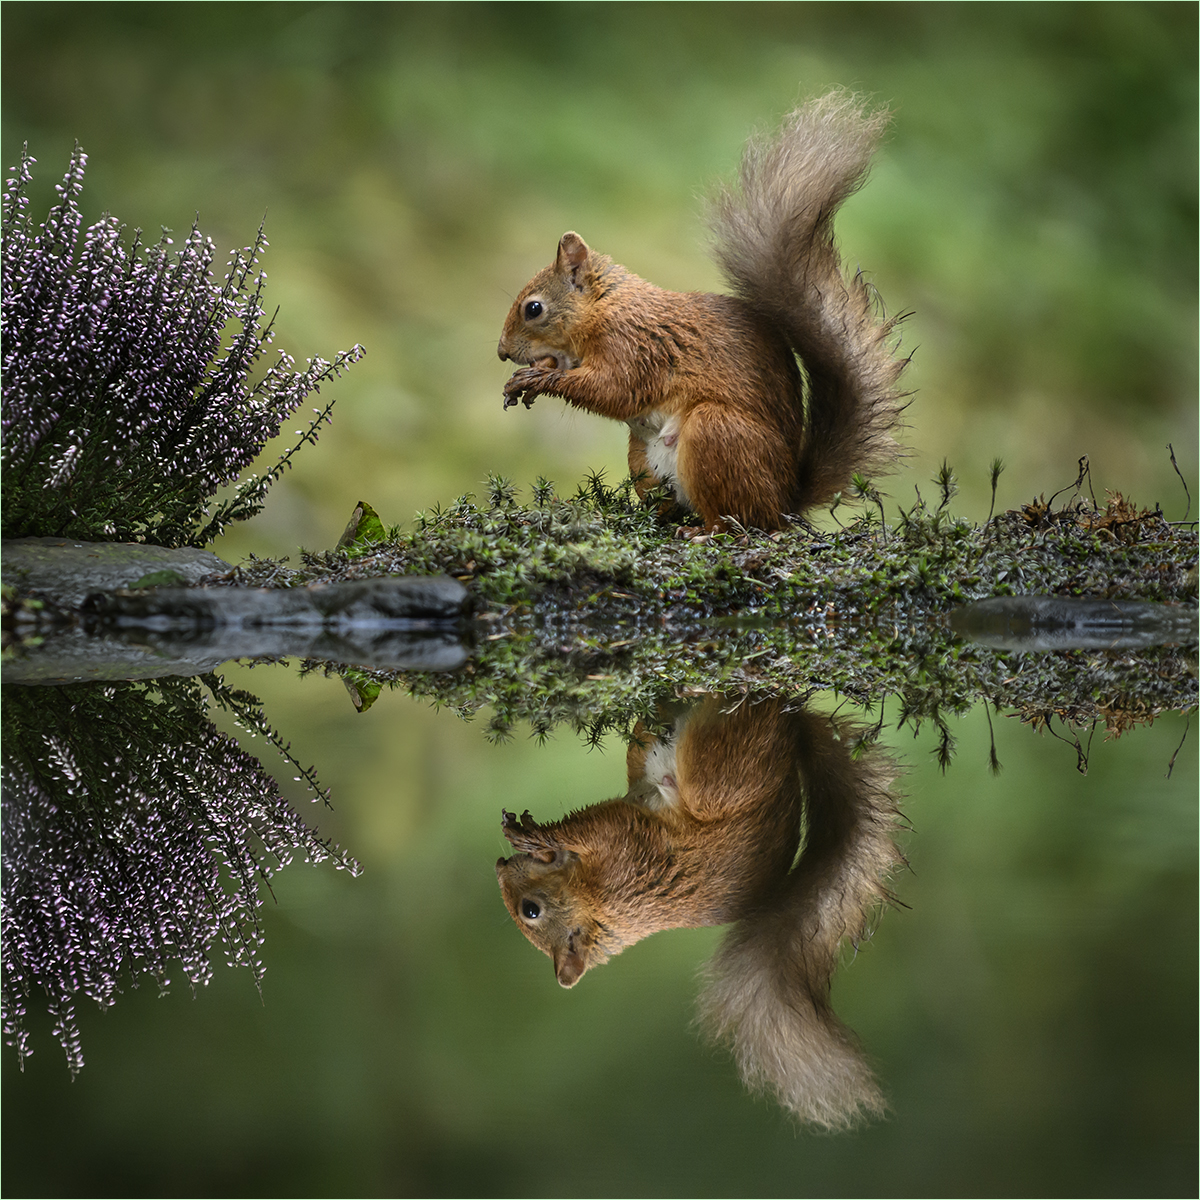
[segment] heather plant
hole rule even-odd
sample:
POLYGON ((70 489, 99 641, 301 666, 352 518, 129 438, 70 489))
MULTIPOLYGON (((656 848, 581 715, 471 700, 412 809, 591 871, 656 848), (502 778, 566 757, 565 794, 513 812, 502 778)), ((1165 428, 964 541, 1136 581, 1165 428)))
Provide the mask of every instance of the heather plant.
MULTIPOLYGON (((2 922, 0 929, 1 1000, 3 1035, 22 1061, 32 1052, 24 1018, 35 997, 43 993, 73 1076, 84 1066, 75 1006, 80 994, 108 1007, 126 982, 134 987, 147 974, 165 992, 173 960, 193 989, 212 978, 211 947, 219 938, 228 964, 249 966, 256 981, 262 979, 260 890, 299 851, 310 863, 329 859, 357 874, 357 865, 305 823, 258 760, 210 723, 200 680, 175 678, 146 682, 7 689, 1 716, 3 733, 2 922)), ((244 726, 269 740, 298 768, 288 748, 265 722, 255 696, 229 689, 216 676, 205 676, 208 693, 244 726)), ((311 771, 300 769, 312 792, 322 794, 311 771)))
POLYGON ((143 541, 166 546, 205 545, 232 523, 255 514, 301 444, 314 442, 333 405, 321 407, 295 444, 263 475, 238 478, 304 400, 364 353, 358 345, 328 361, 313 357, 302 371, 284 351, 265 371, 255 369, 274 336, 274 317, 266 319, 260 258, 267 245, 261 227, 252 246, 233 251, 222 283, 213 278, 214 243, 194 226, 176 251, 166 230, 156 244, 142 246, 139 230, 126 246, 123 226, 109 214, 84 231, 79 206, 87 155, 77 146, 46 221, 35 228, 27 211, 32 158, 24 151, 3 196, 0 322, 2 326, 2 524, 4 536, 67 536, 87 540, 143 541), (218 490, 234 483, 233 491, 213 507, 218 490))

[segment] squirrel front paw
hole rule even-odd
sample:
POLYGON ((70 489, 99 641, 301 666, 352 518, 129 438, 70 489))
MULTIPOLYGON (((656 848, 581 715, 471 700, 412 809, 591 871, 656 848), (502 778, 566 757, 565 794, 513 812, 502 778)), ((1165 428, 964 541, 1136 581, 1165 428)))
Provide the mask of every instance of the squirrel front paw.
POLYGON ((537 826, 528 808, 519 819, 514 813, 502 808, 502 829, 506 836, 512 831, 518 832, 523 831, 536 830, 537 826))
POLYGON ((527 853, 539 861, 547 863, 553 862, 556 856, 554 847, 548 844, 547 834, 534 820, 527 809, 519 819, 514 814, 502 808, 502 833, 516 851, 527 853))
POLYGON ((505 384, 503 389, 505 410, 521 401, 527 409, 533 405, 536 396, 548 391, 558 374, 557 370, 535 364, 516 371, 505 384))
POLYGON ((531 408, 534 402, 534 396, 527 396, 523 394, 507 394, 507 388, 504 398, 504 409, 506 410, 511 407, 515 407, 519 401, 523 402, 526 408, 531 408))

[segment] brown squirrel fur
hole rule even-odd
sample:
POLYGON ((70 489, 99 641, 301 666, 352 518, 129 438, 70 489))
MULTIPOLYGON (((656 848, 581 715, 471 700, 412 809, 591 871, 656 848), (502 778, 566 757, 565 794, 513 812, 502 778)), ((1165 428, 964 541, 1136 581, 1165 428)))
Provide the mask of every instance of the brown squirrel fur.
POLYGON ((713 1038, 731 1045, 743 1078, 750 1087, 768 1089, 801 1119, 833 1129, 884 1109, 883 1097, 852 1035, 829 1005, 830 981, 842 945, 865 937, 874 910, 888 897, 885 878, 903 859, 891 836, 898 815, 889 788, 893 772, 890 761, 876 748, 852 758, 847 745, 848 726, 816 713, 788 711, 778 699, 722 711, 722 699, 712 696, 677 722, 673 740, 643 739, 627 755, 628 794, 587 808, 547 826, 505 812, 502 831, 518 853, 497 863, 497 874, 509 913, 530 942, 551 957, 559 983, 571 988, 585 972, 650 934, 665 928, 734 923, 708 968, 700 1003, 701 1021, 713 1038))
POLYGON ((895 383, 906 362, 894 357, 890 343, 896 320, 877 316, 874 293, 859 274, 846 278, 833 238, 833 219, 842 202, 863 184, 873 150, 887 122, 886 112, 867 113, 855 98, 837 91, 795 110, 772 140, 752 141, 745 150, 738 186, 720 190, 713 202, 714 254, 735 294, 679 293, 659 289, 588 246, 574 231, 562 235, 555 261, 526 284, 511 308, 498 347, 499 358, 522 364, 504 387, 506 406, 547 394, 630 426, 629 465, 640 495, 666 483, 681 503, 700 513, 709 530, 725 529, 727 518, 768 530, 847 489, 854 474, 887 469, 899 452, 893 434, 901 409, 895 383))

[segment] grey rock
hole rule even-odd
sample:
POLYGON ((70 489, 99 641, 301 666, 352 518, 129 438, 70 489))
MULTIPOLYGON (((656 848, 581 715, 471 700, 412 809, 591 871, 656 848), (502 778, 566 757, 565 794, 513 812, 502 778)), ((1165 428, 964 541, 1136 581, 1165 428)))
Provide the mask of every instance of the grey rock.
POLYGON ((230 565, 209 551, 192 548, 173 549, 136 543, 86 543, 63 538, 37 537, 6 540, 0 543, 0 572, 4 583, 24 594, 36 594, 50 599, 63 608, 77 608, 90 593, 127 588, 144 578, 162 572, 174 572, 181 584, 192 584, 207 576, 229 572, 230 565))
POLYGON ((274 657, 312 658, 366 667, 418 670, 455 670, 468 654, 452 622, 463 615, 469 593, 450 577, 403 576, 285 588, 159 586, 163 583, 192 583, 232 568, 207 550, 177 550, 123 543, 80 543, 52 537, 3 542, 3 577, 22 594, 44 598, 66 613, 6 651, 3 669, 4 683, 50 684, 199 674, 235 658, 274 657))

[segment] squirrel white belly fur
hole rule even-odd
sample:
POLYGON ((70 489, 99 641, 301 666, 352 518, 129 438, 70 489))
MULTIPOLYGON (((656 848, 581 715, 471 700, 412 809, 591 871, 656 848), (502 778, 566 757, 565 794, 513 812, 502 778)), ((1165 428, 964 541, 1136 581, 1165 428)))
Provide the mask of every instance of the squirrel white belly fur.
POLYGON ((643 418, 633 418, 627 421, 631 434, 631 442, 636 440, 641 442, 647 467, 652 478, 670 487, 681 505, 691 508, 691 500, 678 475, 678 449, 681 421, 677 415, 667 416, 660 412, 654 412, 643 418))

